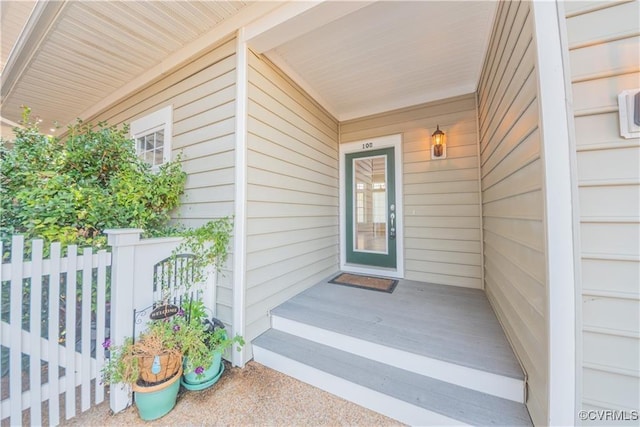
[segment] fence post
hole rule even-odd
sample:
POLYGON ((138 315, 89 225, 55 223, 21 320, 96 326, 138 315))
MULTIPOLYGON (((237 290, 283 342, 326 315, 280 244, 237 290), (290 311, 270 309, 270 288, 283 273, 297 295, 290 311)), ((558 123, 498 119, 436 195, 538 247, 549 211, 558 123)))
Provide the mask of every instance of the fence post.
MULTIPOLYGON (((112 345, 122 345, 125 338, 133 334, 133 310, 135 255, 135 246, 140 240, 140 234, 144 231, 140 229, 110 229, 103 232, 108 235, 108 245, 112 247, 112 261, 111 304, 110 337, 112 345)), ((110 389, 110 408, 115 414, 130 405, 130 393, 127 387, 123 389, 121 384, 111 384, 110 389)))

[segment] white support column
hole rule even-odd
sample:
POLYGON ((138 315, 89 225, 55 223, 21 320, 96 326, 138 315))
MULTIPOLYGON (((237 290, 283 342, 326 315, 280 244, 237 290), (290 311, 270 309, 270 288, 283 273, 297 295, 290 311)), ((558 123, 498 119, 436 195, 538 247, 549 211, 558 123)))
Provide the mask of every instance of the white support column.
MULTIPOLYGON (((240 28, 237 33, 236 54, 236 108, 235 115, 236 125, 235 134, 236 138, 235 153, 235 206, 233 264, 233 334, 241 335, 246 338, 245 308, 246 282, 245 278, 246 272, 246 231, 247 175, 247 130, 246 125, 247 121, 248 83, 248 50, 245 35, 244 28, 240 28)), ((234 366, 244 367, 246 350, 242 347, 241 351, 232 351, 232 361, 234 366)))
MULTIPOLYGON (((108 245, 112 247, 111 298, 110 337, 112 345, 121 345, 126 337, 132 336, 133 328, 134 277, 135 261, 135 246, 140 240, 141 229, 117 229, 103 231, 108 237, 108 245)), ((115 414, 130 405, 130 393, 126 388, 122 389, 122 384, 111 384, 110 389, 110 408, 115 414)))
POLYGON ((531 4, 534 20, 539 96, 540 126, 542 138, 542 159, 544 167, 543 187, 544 195, 547 278, 548 380, 548 425, 575 425, 576 409, 575 391, 576 383, 576 323, 574 232, 572 197, 571 149, 569 134, 567 108, 567 90, 563 65, 560 27, 561 23, 555 2, 532 1, 531 4))

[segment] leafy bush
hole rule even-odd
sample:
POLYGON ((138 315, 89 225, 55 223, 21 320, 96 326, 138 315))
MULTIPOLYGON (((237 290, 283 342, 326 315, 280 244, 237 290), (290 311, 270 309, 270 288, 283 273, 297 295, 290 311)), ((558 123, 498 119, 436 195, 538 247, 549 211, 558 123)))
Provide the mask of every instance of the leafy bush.
POLYGON ((24 234, 26 240, 34 238, 99 247, 104 246, 106 238, 101 231, 110 228, 142 228, 149 236, 168 235, 170 212, 178 205, 187 178, 178 161, 168 162, 156 171, 136 156, 134 143, 128 136, 128 127, 117 128, 100 122, 97 127, 79 121, 71 127, 64 141, 42 134, 35 123, 29 120, 29 109, 24 109, 23 128, 14 129, 16 137, 10 149, 4 141, 0 145, 0 236, 3 241, 13 234, 24 234))

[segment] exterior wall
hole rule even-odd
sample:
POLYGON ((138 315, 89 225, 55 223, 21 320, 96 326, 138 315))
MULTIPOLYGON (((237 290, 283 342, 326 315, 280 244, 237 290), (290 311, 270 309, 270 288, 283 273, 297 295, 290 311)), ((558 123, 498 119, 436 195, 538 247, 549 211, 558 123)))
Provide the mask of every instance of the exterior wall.
POLYGON ((478 177, 477 122, 474 95, 468 95, 344 122, 340 126, 340 137, 342 143, 399 133, 403 134, 404 227, 405 243, 405 278, 415 280, 450 285, 478 288, 482 287, 480 212, 480 199, 478 177), (437 123, 447 136, 447 158, 443 160, 431 160, 430 155, 431 134, 435 131, 437 123))
POLYGON ((640 139, 623 139, 619 132, 617 95, 623 90, 640 88, 640 34, 639 30, 640 2, 605 2, 565 3, 569 66, 574 108, 575 139, 579 193, 582 285, 581 360, 578 375, 582 374, 582 388, 578 392, 578 404, 584 409, 637 409, 640 398, 640 241, 640 139))
POLYGON ((485 283, 486 293, 528 377, 528 395, 527 406, 535 425, 546 425, 548 418, 548 362, 547 299, 544 203, 542 187, 543 165, 540 157, 541 139, 539 125, 535 55, 533 36, 533 16, 528 2, 501 2, 498 6, 496 18, 478 89, 478 109, 480 137, 485 283))
POLYGON ((247 180, 246 301, 246 325, 245 340, 250 341, 270 327, 269 310, 337 271, 339 267, 338 162, 338 125, 336 120, 264 57, 249 52, 248 65, 247 180))
MULTIPOLYGON (((223 42, 201 56, 175 70, 95 117, 92 122, 106 121, 111 125, 128 123, 168 105, 173 106, 172 158, 181 153, 183 169, 188 175, 187 181, 179 212, 173 217, 185 226, 197 226, 213 218, 234 214, 235 80, 235 38, 223 42)), ((225 322, 232 323, 232 272, 227 269, 218 278, 216 315, 225 322)), ((227 265, 232 265, 232 253, 227 265)))

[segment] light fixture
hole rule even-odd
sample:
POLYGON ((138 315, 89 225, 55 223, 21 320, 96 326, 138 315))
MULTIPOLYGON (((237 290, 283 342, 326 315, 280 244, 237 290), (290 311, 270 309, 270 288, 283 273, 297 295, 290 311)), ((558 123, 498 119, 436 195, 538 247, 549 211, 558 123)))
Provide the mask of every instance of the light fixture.
POLYGON ((442 159, 446 158, 446 154, 445 133, 439 129, 439 124, 436 130, 432 135, 431 154, 431 159, 442 159))

